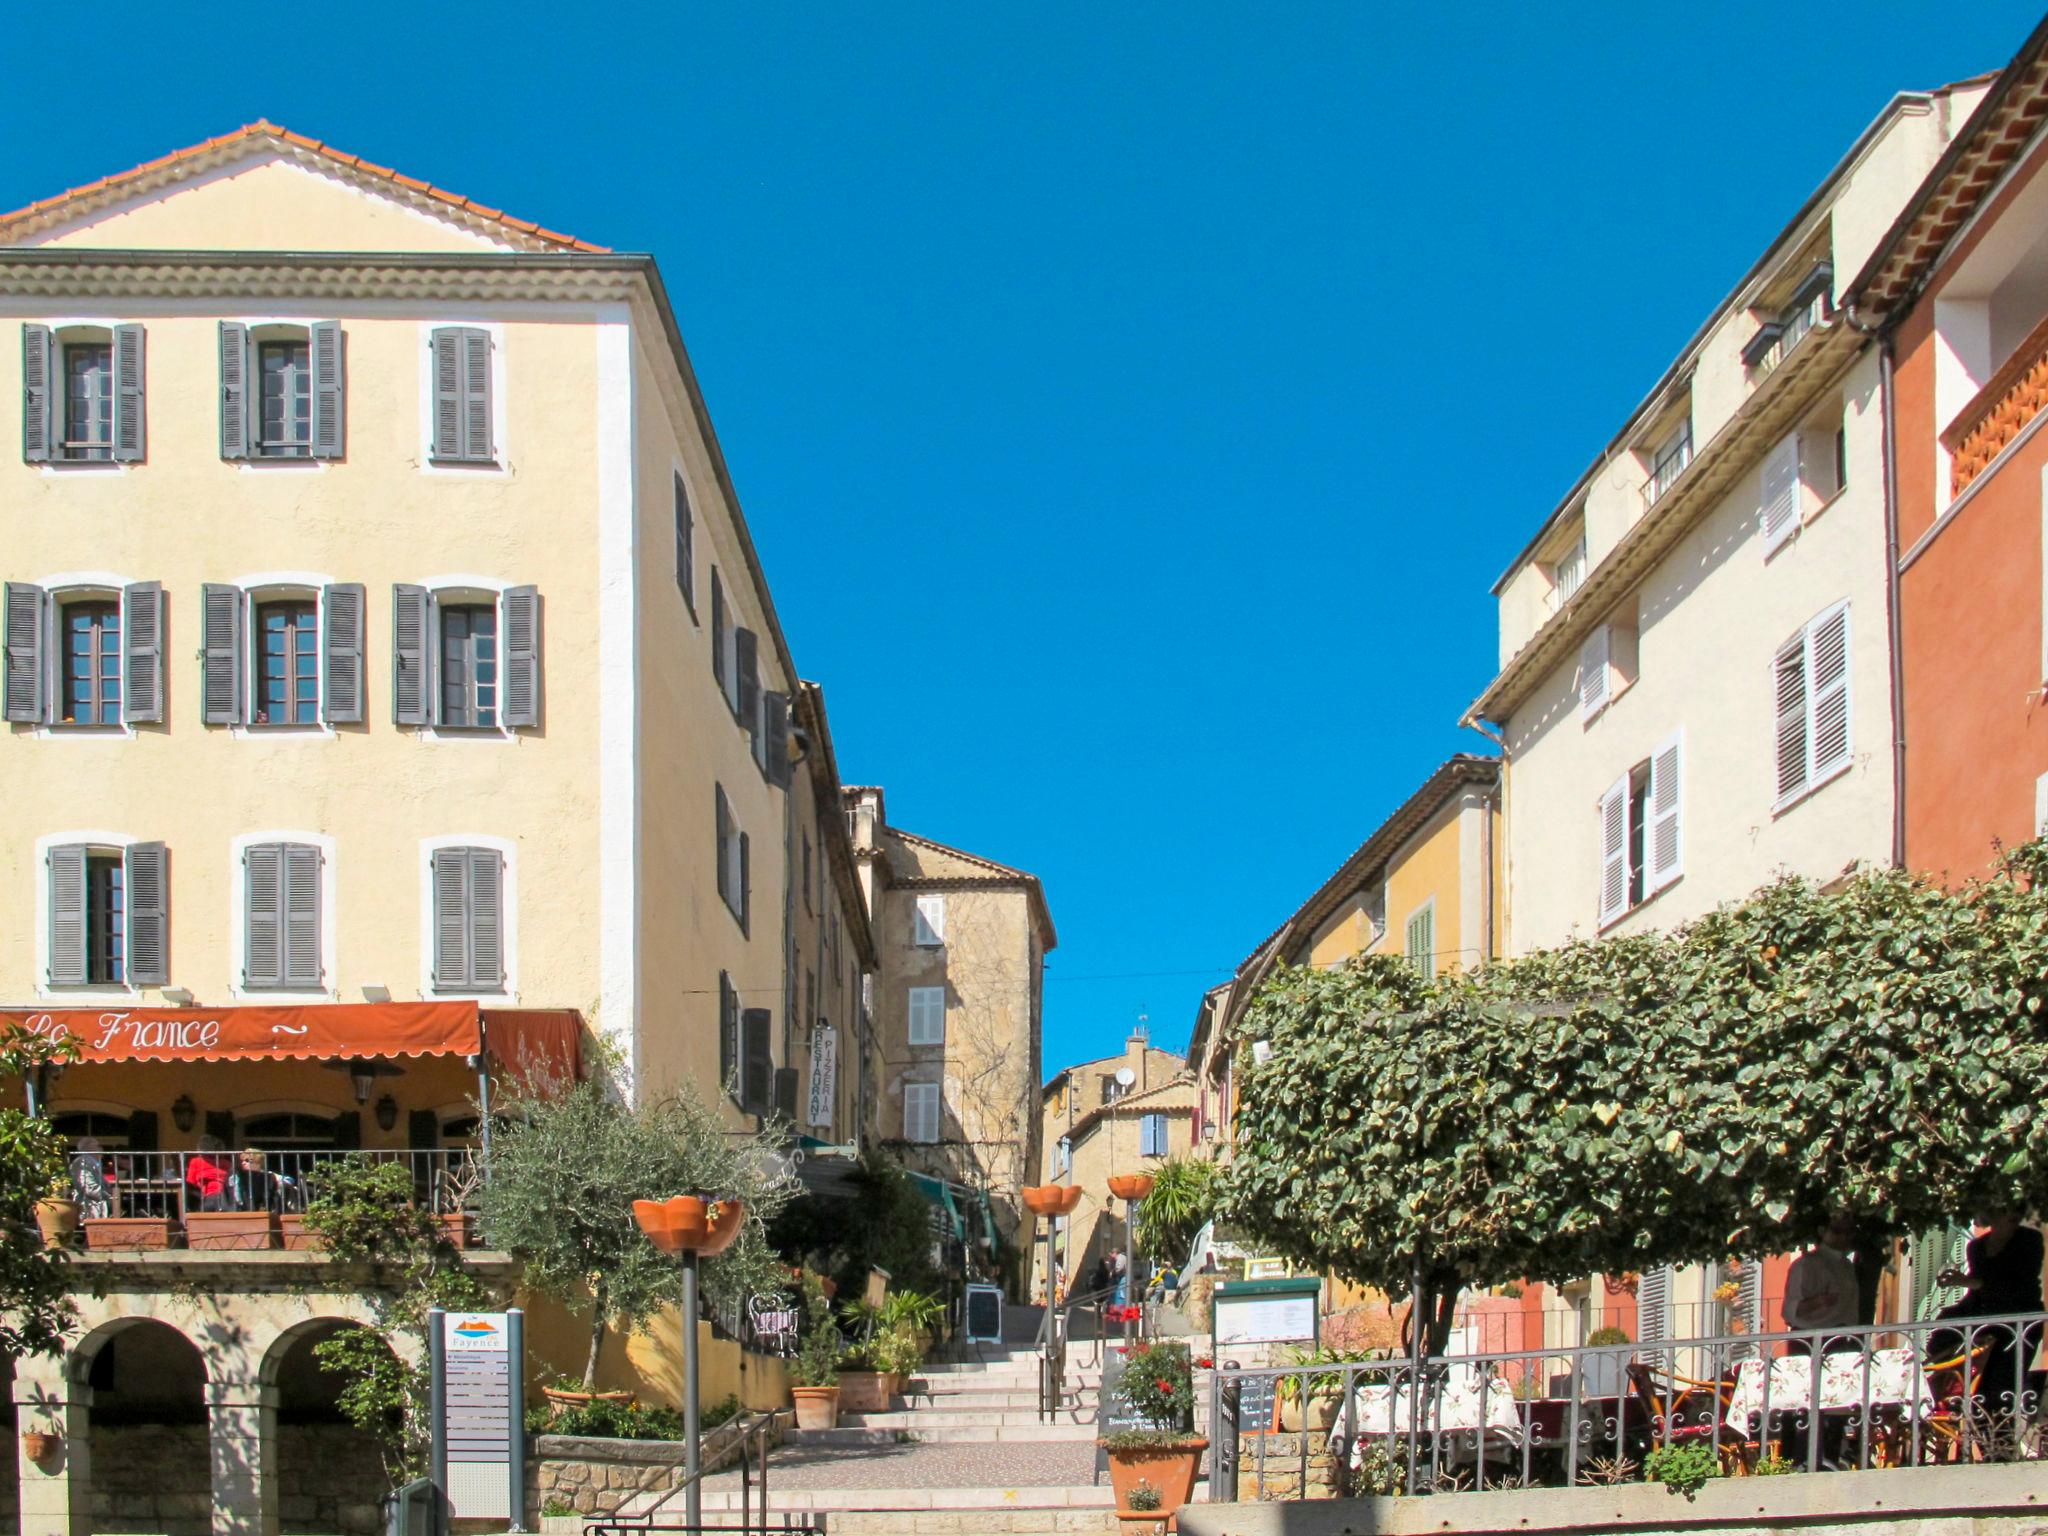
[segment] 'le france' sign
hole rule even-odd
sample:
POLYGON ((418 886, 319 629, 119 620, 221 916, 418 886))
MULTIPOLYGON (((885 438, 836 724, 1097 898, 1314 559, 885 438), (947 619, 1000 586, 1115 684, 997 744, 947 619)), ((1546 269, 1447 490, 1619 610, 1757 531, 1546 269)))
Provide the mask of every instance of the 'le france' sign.
POLYGON ((524 1529, 523 1312, 457 1313, 435 1309, 430 1315, 435 1482, 441 1487, 451 1519, 508 1520, 514 1529, 524 1529))

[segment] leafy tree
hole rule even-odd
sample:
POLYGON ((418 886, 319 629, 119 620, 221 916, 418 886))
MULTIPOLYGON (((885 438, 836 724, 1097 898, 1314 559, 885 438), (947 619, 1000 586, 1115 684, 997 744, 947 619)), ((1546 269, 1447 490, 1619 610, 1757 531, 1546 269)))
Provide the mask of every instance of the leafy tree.
POLYGON ((1460 1286, 1777 1253, 1805 1241, 1837 1207, 1883 1234, 1919 1232, 1976 1209, 2032 1206, 2048 1181, 2048 1125, 2033 1114, 2032 1091, 2048 1070, 2048 847, 2036 842, 2012 853, 1996 876, 1952 892, 1894 870, 1863 872, 1834 891, 1783 879, 1674 933, 1571 944, 1459 974, 1424 979, 1399 957, 1364 956, 1337 970, 1283 969, 1248 1010, 1244 1036, 1271 1042, 1266 1061, 1247 1063, 1225 1213, 1288 1256, 1399 1295, 1420 1270, 1431 1343, 1440 1348, 1460 1286))
MULTIPOLYGON (((58 1350, 74 1318, 67 1294, 67 1256, 63 1250, 45 1247, 35 1220, 36 1203, 64 1184, 65 1144, 47 1120, 14 1109, 0 1110, 0 1362, 58 1350)), ((73 1058, 77 1049, 68 1035, 56 1041, 15 1024, 0 1028, 0 1072, 31 1082, 47 1067, 73 1058)))
POLYGON ((863 1291, 870 1267, 888 1271, 892 1289, 936 1293, 946 1288, 946 1275, 932 1263, 931 1205, 902 1166, 879 1152, 867 1152, 849 1176, 849 1196, 810 1193, 791 1201, 773 1221, 768 1237, 775 1250, 832 1278, 841 1294, 856 1295, 863 1291))
POLYGON ((1145 1249, 1156 1262, 1182 1261, 1199 1230, 1214 1217, 1220 1191, 1217 1165, 1209 1159, 1192 1156, 1171 1157, 1155 1171, 1153 1186, 1138 1207, 1137 1222, 1145 1249))
POLYGON ((774 1135, 735 1138, 715 1111, 689 1092, 632 1109, 597 1078, 545 1095, 531 1094, 505 1104, 481 1205, 482 1227, 489 1241, 523 1259, 526 1284, 576 1310, 588 1308, 592 1320, 583 1389, 594 1391, 606 1329, 632 1328, 680 1298, 680 1265, 654 1248, 633 1220, 632 1201, 684 1195, 742 1199, 746 1224, 732 1247, 702 1267, 704 1294, 715 1304, 778 1288, 787 1278, 764 1242, 765 1223, 790 1199, 795 1180, 774 1164, 783 1143, 774 1135))

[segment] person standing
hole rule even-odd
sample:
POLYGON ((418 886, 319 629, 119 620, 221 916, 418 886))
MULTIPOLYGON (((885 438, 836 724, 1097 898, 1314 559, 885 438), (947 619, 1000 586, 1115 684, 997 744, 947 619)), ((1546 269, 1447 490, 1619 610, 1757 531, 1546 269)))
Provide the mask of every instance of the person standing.
MULTIPOLYGON (((2043 1309, 2044 1238, 2040 1230, 2022 1225, 2015 1212, 2000 1209, 1980 1215, 1976 1224, 1982 1229, 1967 1244, 1965 1270, 1945 1269, 1937 1278, 1943 1286, 1962 1286, 1966 1295, 1939 1313, 1942 1319, 1966 1319, 2038 1313, 2043 1309)), ((2023 1375, 2042 1341, 2040 1326, 2013 1323, 1960 1331, 1943 1329, 1929 1336, 1929 1356, 1940 1359, 1982 1351, 1977 1388, 1992 1412, 2029 1418, 2033 1405, 2021 1401, 2023 1375)))
MULTIPOLYGON (((1844 1212, 1833 1213, 1813 1246, 1794 1260, 1788 1271, 1781 1313, 1786 1329, 1804 1332, 1853 1327, 1858 1323, 1859 1281, 1849 1250, 1856 1237, 1854 1221, 1844 1212)), ((1787 1353, 1828 1353, 1831 1349, 1854 1347, 1853 1339, 1822 1337, 1790 1340, 1787 1353)))

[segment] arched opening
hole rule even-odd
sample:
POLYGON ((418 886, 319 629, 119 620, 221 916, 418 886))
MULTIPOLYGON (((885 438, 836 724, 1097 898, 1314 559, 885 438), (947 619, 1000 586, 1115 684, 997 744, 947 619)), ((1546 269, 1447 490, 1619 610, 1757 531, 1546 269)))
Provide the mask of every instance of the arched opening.
POLYGON ((340 1395, 352 1377, 326 1368, 316 1356, 319 1344, 357 1326, 342 1319, 322 1318, 298 1325, 273 1344, 264 1367, 265 1380, 276 1388, 276 1435, 274 1450, 281 1536, 373 1536, 382 1529, 380 1501, 390 1484, 377 1438, 351 1423, 340 1407, 340 1395))
POLYGON ((211 1536, 213 1503, 205 1365, 197 1347, 177 1329, 148 1318, 113 1323, 82 1340, 73 1353, 72 1371, 93 1390, 90 1412, 92 1530, 97 1533, 146 1532, 161 1536, 211 1536))

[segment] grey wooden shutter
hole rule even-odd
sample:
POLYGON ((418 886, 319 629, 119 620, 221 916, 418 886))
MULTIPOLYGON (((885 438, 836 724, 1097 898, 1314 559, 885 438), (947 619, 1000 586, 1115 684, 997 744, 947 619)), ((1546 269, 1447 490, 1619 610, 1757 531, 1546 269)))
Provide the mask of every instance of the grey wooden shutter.
MULTIPOLYGON (((780 692, 770 691, 764 694, 762 710, 765 729, 764 757, 766 770, 771 783, 780 788, 789 789, 793 778, 790 754, 790 711, 787 697, 780 692)), ((808 899, 808 879, 805 892, 808 899)))
POLYGON ((39 722, 45 719, 44 590, 29 583, 8 582, 5 587, 4 619, 0 619, 0 628, 4 628, 4 714, 8 721, 39 722))
POLYGON ((676 582, 690 614, 695 618, 694 575, 694 518, 686 483, 679 471, 674 477, 676 582))
POLYGON ((760 688, 758 674, 758 638, 754 631, 740 627, 733 636, 737 665, 737 681, 735 712, 742 725, 751 733, 757 731, 760 688))
POLYGON ((734 1091, 739 1058, 739 1018, 737 993, 733 987, 728 973, 721 971, 719 978, 719 1079, 722 1091, 734 1091))
POLYGON ((750 934, 750 838, 743 830, 738 837, 738 911, 742 934, 750 934))
POLYGON ((429 595, 425 587, 400 583, 393 586, 393 720, 398 725, 426 725, 431 717, 431 679, 428 660, 431 647, 429 595))
POLYGON ((317 459, 338 459, 342 457, 345 438, 345 385, 342 332, 338 321, 314 322, 309 327, 309 358, 312 377, 312 456, 317 459))
POLYGON ((492 344, 489 332, 471 327, 462 332, 463 377, 462 382, 462 456, 473 462, 493 459, 490 354, 492 344))
POLYGON ((503 594, 505 683, 501 715, 502 723, 508 727, 534 727, 540 724, 542 695, 541 605, 536 586, 522 586, 509 589, 503 594))
POLYGON ((323 593, 324 718, 329 723, 360 723, 365 717, 364 684, 364 631, 366 596, 363 584, 349 583, 326 586, 323 593))
POLYGON ((462 458, 463 386, 462 332, 458 329, 442 328, 431 332, 432 369, 434 396, 433 434, 431 454, 434 459, 454 460, 462 458))
POLYGON ((505 923, 503 907, 503 856, 494 849, 475 848, 467 850, 469 913, 470 984, 481 991, 498 992, 504 987, 503 939, 505 923))
POLYGON ((320 850, 310 845, 286 845, 283 851, 284 984, 297 988, 318 988, 323 978, 320 949, 320 850))
POLYGON ((797 1118, 800 1087, 798 1070, 793 1067, 774 1068, 774 1113, 794 1124, 797 1118))
POLYGON ((48 974, 51 985, 78 985, 87 982, 87 846, 83 844, 55 845, 48 850, 49 887, 49 943, 48 974))
POLYGON ((459 847, 434 849, 431 858, 431 881, 435 903, 434 922, 433 983, 437 989, 461 988, 470 985, 469 926, 467 907, 468 851, 459 847))
POLYGON ((55 370, 53 339, 49 327, 38 324, 24 324, 22 328, 23 352, 23 454, 27 462, 46 462, 50 460, 57 405, 52 385, 55 370))
POLYGON ((774 1066, 772 1054, 772 1011, 764 1008, 748 1008, 741 1013, 742 1052, 743 1056, 740 1106, 743 1113, 766 1115, 773 1112, 774 1066))
POLYGON ((732 824, 728 800, 721 784, 715 784, 715 826, 714 845, 715 887, 720 897, 729 906, 734 906, 732 824))
POLYGON ((122 709, 124 721, 130 723, 162 721, 163 717, 163 592, 160 582, 128 584, 123 593, 123 631, 124 665, 122 709))
POLYGON ((245 915, 244 982, 246 988, 277 988, 283 984, 283 951, 282 894, 285 846, 274 843, 249 846, 244 853, 245 915))
POLYGON ((726 614, 722 582, 717 568, 714 564, 710 570, 711 616, 711 649, 713 677, 723 691, 728 691, 725 658, 726 614))
POLYGON ((250 453, 249 345, 247 327, 241 323, 224 321, 219 326, 220 417, 221 458, 232 461, 247 459, 250 453))
POLYGON ((244 673, 242 659, 243 621, 243 593, 239 587, 206 583, 202 590, 202 723, 238 725, 243 719, 244 673))
POLYGON ((160 842, 130 844, 125 854, 125 878, 127 979, 131 984, 161 986, 168 982, 168 894, 166 845, 160 842))
POLYGON ((113 326, 114 380, 113 459, 126 462, 141 461, 145 456, 144 328, 136 323, 113 326))

